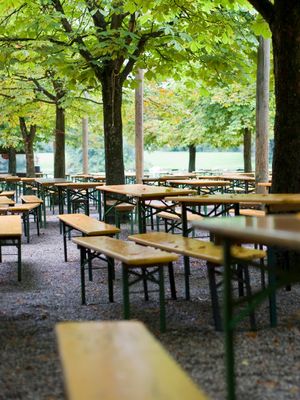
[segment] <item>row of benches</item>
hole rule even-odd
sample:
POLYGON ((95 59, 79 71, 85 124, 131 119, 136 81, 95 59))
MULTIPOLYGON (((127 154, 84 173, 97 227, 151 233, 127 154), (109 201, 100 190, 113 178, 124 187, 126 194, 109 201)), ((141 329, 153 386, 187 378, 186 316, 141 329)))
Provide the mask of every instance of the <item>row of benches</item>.
MULTIPOLYGON (((122 262, 124 319, 130 319, 129 288, 133 283, 142 282, 144 287, 145 296, 147 300, 147 280, 158 284, 160 296, 160 327, 162 332, 166 328, 164 298, 164 266, 168 267, 172 298, 176 298, 176 290, 172 263, 177 260, 178 256, 191 257, 206 261, 215 327, 219 330, 222 328, 217 290, 218 284, 216 280, 216 275, 223 261, 222 247, 209 242, 170 233, 160 232, 154 232, 129 236, 130 242, 110 237, 119 232, 118 228, 81 214, 63 214, 58 217, 63 225, 64 237, 65 260, 67 260, 66 245, 67 236, 71 230, 77 230, 83 237, 72 238, 80 250, 81 289, 82 303, 86 305, 85 286, 85 270, 89 270, 89 279, 92 280, 92 261, 96 258, 106 257, 108 269, 108 280, 109 300, 113 302, 114 259, 122 262), (133 273, 134 278, 130 282, 130 277, 133 273), (154 276, 158 272, 158 277, 154 276)), ((266 255, 265 251, 235 246, 233 250, 233 257, 242 262, 263 259, 266 255)), ((238 269, 237 276, 241 295, 245 286, 247 295, 250 296, 251 290, 247 265, 243 263, 238 269)), ((186 269, 185 276, 186 298, 189 299, 189 275, 190 271, 186 269)), ((252 315, 251 322, 254 324, 252 315)))

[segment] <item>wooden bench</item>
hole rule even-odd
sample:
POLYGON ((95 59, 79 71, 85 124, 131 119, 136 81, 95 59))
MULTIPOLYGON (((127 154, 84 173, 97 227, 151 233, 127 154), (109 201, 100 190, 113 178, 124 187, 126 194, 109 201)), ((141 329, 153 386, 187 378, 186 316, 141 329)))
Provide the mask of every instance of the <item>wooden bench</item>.
POLYGON ((37 230, 37 234, 39 237, 40 233, 39 227, 40 221, 40 215, 39 211, 40 203, 30 203, 26 204, 15 204, 14 206, 8 207, 6 209, 6 214, 10 214, 14 215, 17 214, 22 216, 24 227, 24 231, 25 235, 27 238, 27 243, 31 242, 30 241, 30 215, 33 215, 34 218, 36 223, 37 230))
MULTIPOLYGON (((174 213, 165 211, 159 212, 157 215, 157 217, 165 221, 165 232, 167 232, 171 231, 174 233, 175 228, 180 229, 182 229, 180 227, 182 220, 181 212, 181 208, 175 208, 174 213)), ((193 214, 193 213, 189 211, 188 210, 186 214, 187 216, 187 222, 191 222, 204 219, 203 218, 203 217, 197 214, 193 214)))
POLYGON ((18 258, 18 281, 21 281, 22 274, 21 255, 21 243, 22 229, 21 220, 20 216, 1 216, 0 219, 0 262, 2 262, 2 247, 7 246, 14 246, 17 248, 18 254, 17 252, 18 258))
POLYGON ((155 337, 140 322, 126 321, 115 321, 113 322, 70 322, 56 324, 56 331, 60 357, 63 367, 66 391, 69 400, 168 400, 205 400, 209 398, 196 386, 187 374, 163 347, 155 337))
MULTIPOLYGON (((116 260, 121 261, 122 265, 123 297, 124 319, 130 319, 129 287, 138 282, 143 282, 145 293, 145 299, 148 300, 147 280, 159 285, 160 313, 160 327, 161 331, 165 331, 165 321, 164 276, 164 266, 169 266, 172 262, 177 260, 178 256, 172 253, 138 245, 138 244, 109 237, 94 237, 73 238, 73 242, 77 244, 80 249, 81 259, 81 277, 82 303, 85 304, 85 265, 100 255, 105 255, 108 259, 108 276, 109 298, 113 302, 113 270, 114 264, 109 260, 116 260), (130 283, 130 275, 135 276, 130 283), (158 272, 158 279, 154 276, 158 272), (88 258, 86 258, 87 254, 88 249, 88 258)), ((174 279, 171 273, 171 287, 174 279)))
POLYGON ((71 230, 75 230, 79 232, 84 236, 91 236, 114 235, 120 233, 120 229, 114 226, 95 219, 91 217, 84 214, 74 213, 76 214, 60 214, 58 217, 63 227, 63 232, 64 254, 65 262, 67 262, 67 235, 70 239, 71 230))
POLYGON ((28 204, 33 203, 38 203, 42 204, 43 202, 44 201, 37 196, 35 195, 22 195, 21 198, 22 203, 28 204))
MULTIPOLYGON (((217 330, 221 329, 221 322, 217 290, 216 275, 216 266, 223 265, 223 251, 222 246, 216 245, 214 243, 187 237, 170 233, 160 232, 149 232, 151 233, 138 234, 129 236, 128 239, 145 246, 151 246, 163 250, 168 251, 185 256, 205 260, 207 263, 207 268, 210 290, 214 322, 217 330)), ((256 259, 262 259, 266 256, 266 252, 262 250, 251 249, 238 246, 232 246, 232 256, 241 261, 252 261, 256 259)), ((251 291, 247 266, 245 269, 245 283, 248 297, 251 293, 251 291)), ((190 296, 189 289, 189 271, 185 270, 186 297, 188 300, 190 296)), ((238 288, 241 295, 243 294, 243 285, 238 288)), ((238 279, 242 279, 241 274, 238 279)))
POLYGON ((13 199, 16 193, 16 192, 12 190, 13 191, 2 191, 0 194, 0 196, 5 196, 9 198, 12 198, 13 199))

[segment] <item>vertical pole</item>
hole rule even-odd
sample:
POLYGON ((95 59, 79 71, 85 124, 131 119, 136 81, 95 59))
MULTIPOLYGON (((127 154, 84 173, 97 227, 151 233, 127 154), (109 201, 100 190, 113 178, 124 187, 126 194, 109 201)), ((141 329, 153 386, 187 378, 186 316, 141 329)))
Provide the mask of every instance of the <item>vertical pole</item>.
POLYGON ((143 93, 144 77, 144 73, 142 69, 139 69, 136 76, 136 80, 138 85, 135 90, 135 149, 136 171, 136 183, 141 184, 143 179, 144 171, 144 149, 143 126, 143 93))
POLYGON ((259 39, 257 69, 256 105, 256 158, 255 162, 256 166, 256 172, 255 176, 256 180, 256 193, 266 193, 266 188, 257 186, 257 183, 269 181, 269 152, 268 145, 269 115, 269 92, 270 70, 270 40, 260 36, 259 39))
POLYGON ((88 139, 89 135, 88 128, 88 117, 84 117, 82 120, 82 170, 83 174, 88 174, 89 169, 88 162, 88 139))

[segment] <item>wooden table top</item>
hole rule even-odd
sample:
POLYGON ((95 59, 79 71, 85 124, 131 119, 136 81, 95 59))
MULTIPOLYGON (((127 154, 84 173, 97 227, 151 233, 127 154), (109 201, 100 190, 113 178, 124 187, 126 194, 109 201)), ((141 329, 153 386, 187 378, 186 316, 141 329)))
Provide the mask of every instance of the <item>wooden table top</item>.
POLYGON ((259 186, 264 187, 271 187, 272 186, 272 182, 260 182, 256 184, 259 186))
POLYGON ((86 235, 101 235, 105 234, 107 235, 119 233, 120 229, 113 225, 111 225, 101 221, 99 221, 89 216, 82 214, 76 213, 78 214, 60 214, 58 217, 59 219, 75 229, 78 229, 86 235))
MULTIPOLYGON (((190 204, 224 204, 247 203, 258 203, 268 205, 300 205, 300 194, 260 194, 250 193, 248 194, 229 194, 207 195, 200 195, 188 197, 189 196, 178 196, 175 200, 178 202, 190 204)), ((166 197, 166 200, 171 200, 170 198, 166 197)))
POLYGON ((181 189, 162 186, 155 186, 139 184, 128 184, 126 185, 104 185, 99 187, 99 190, 112 193, 121 194, 134 197, 141 198, 149 199, 154 198, 163 198, 166 196, 174 196, 194 194, 197 193, 193 190, 187 189, 181 189))
POLYGON ((68 397, 71 400, 109 400, 180 400, 184 399, 195 400, 204 400, 208 398, 197 387, 183 370, 173 359, 154 336, 146 329, 142 323, 134 321, 114 321, 112 322, 75 322, 59 323, 56 327, 60 355, 62 362, 68 397))
POLYGON ((191 179, 187 180, 167 180, 167 183, 178 185, 187 185, 199 187, 204 186, 210 187, 208 186, 215 187, 219 186, 221 187, 225 186, 229 186, 231 185, 229 181, 216 180, 212 180, 206 179, 207 180, 201 179, 191 179))
POLYGON ((95 188, 102 184, 98 182, 65 182, 63 183, 55 183, 54 186, 56 187, 60 187, 74 189, 84 189, 95 188))
POLYGON ((248 241, 252 243, 258 243, 268 245, 278 245, 278 246, 296 250, 300 250, 300 214, 292 215, 270 215, 263 217, 249 217, 241 216, 231 217, 209 218, 198 221, 193 223, 194 226, 202 230, 207 230, 221 237, 227 237, 239 241, 248 241))
POLYGON ((255 182, 255 178, 252 176, 245 175, 239 174, 224 174, 224 176, 222 176, 226 179, 233 180, 238 180, 251 182, 255 182))
POLYGON ((36 182, 41 185, 44 186, 49 186, 53 185, 53 187, 55 183, 71 182, 64 178, 38 178, 40 179, 36 179, 36 182))
POLYGON ((22 229, 21 216, 17 215, 18 216, 1 216, 0 219, 0 237, 20 237, 22 234, 22 229))
POLYGON ((17 176, 7 176, 5 179, 5 181, 10 182, 17 182, 21 181, 21 178, 17 176))
POLYGON ((22 177, 21 180, 23 182, 30 182, 32 183, 36 181, 36 178, 32 177, 22 177))
POLYGON ((15 201, 10 198, 9 198, 6 196, 0 196, 0 205, 14 205, 15 203, 15 201))

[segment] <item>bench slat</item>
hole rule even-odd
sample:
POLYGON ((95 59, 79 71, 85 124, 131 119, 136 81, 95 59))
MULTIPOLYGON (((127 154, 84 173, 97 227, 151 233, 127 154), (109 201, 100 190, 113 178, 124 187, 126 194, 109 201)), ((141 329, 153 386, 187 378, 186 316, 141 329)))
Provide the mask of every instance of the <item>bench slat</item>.
POLYGON ((61 221, 73 228, 83 233, 88 236, 107 235, 119 233, 120 229, 114 226, 95 219, 84 214, 62 214, 58 216, 61 221))
POLYGON ((159 263, 166 263, 178 260, 178 255, 167 252, 147 247, 141 246, 135 243, 119 240, 114 238, 101 236, 102 237, 91 236, 81 238, 77 237, 72 239, 73 242, 81 246, 104 254, 110 257, 118 260, 128 265, 135 266, 144 266, 159 263))
POLYGON ((21 199, 22 202, 27 204, 28 203, 43 203, 43 200, 38 197, 35 195, 23 195, 22 194, 21 199))
MULTIPOLYGON (((209 242, 204 241, 193 238, 189 238, 176 234, 161 232, 150 232, 152 233, 138 234, 129 236, 128 239, 140 244, 153 247, 191 257, 203 259, 210 262, 218 264, 222 264, 223 260, 223 251, 222 247, 209 242)), ((232 246, 232 256, 244 260, 251 260, 265 257, 266 255, 265 251, 252 249, 236 246, 232 246)))
POLYGON ((203 400, 207 399, 206 395, 197 387, 183 370, 172 358, 161 345, 147 330, 141 322, 122 322, 101 322, 61 323, 56 326, 56 332, 58 337, 59 349, 64 371, 68 395, 70 400, 165 400, 169 399, 176 400, 188 399, 193 400, 203 400))

